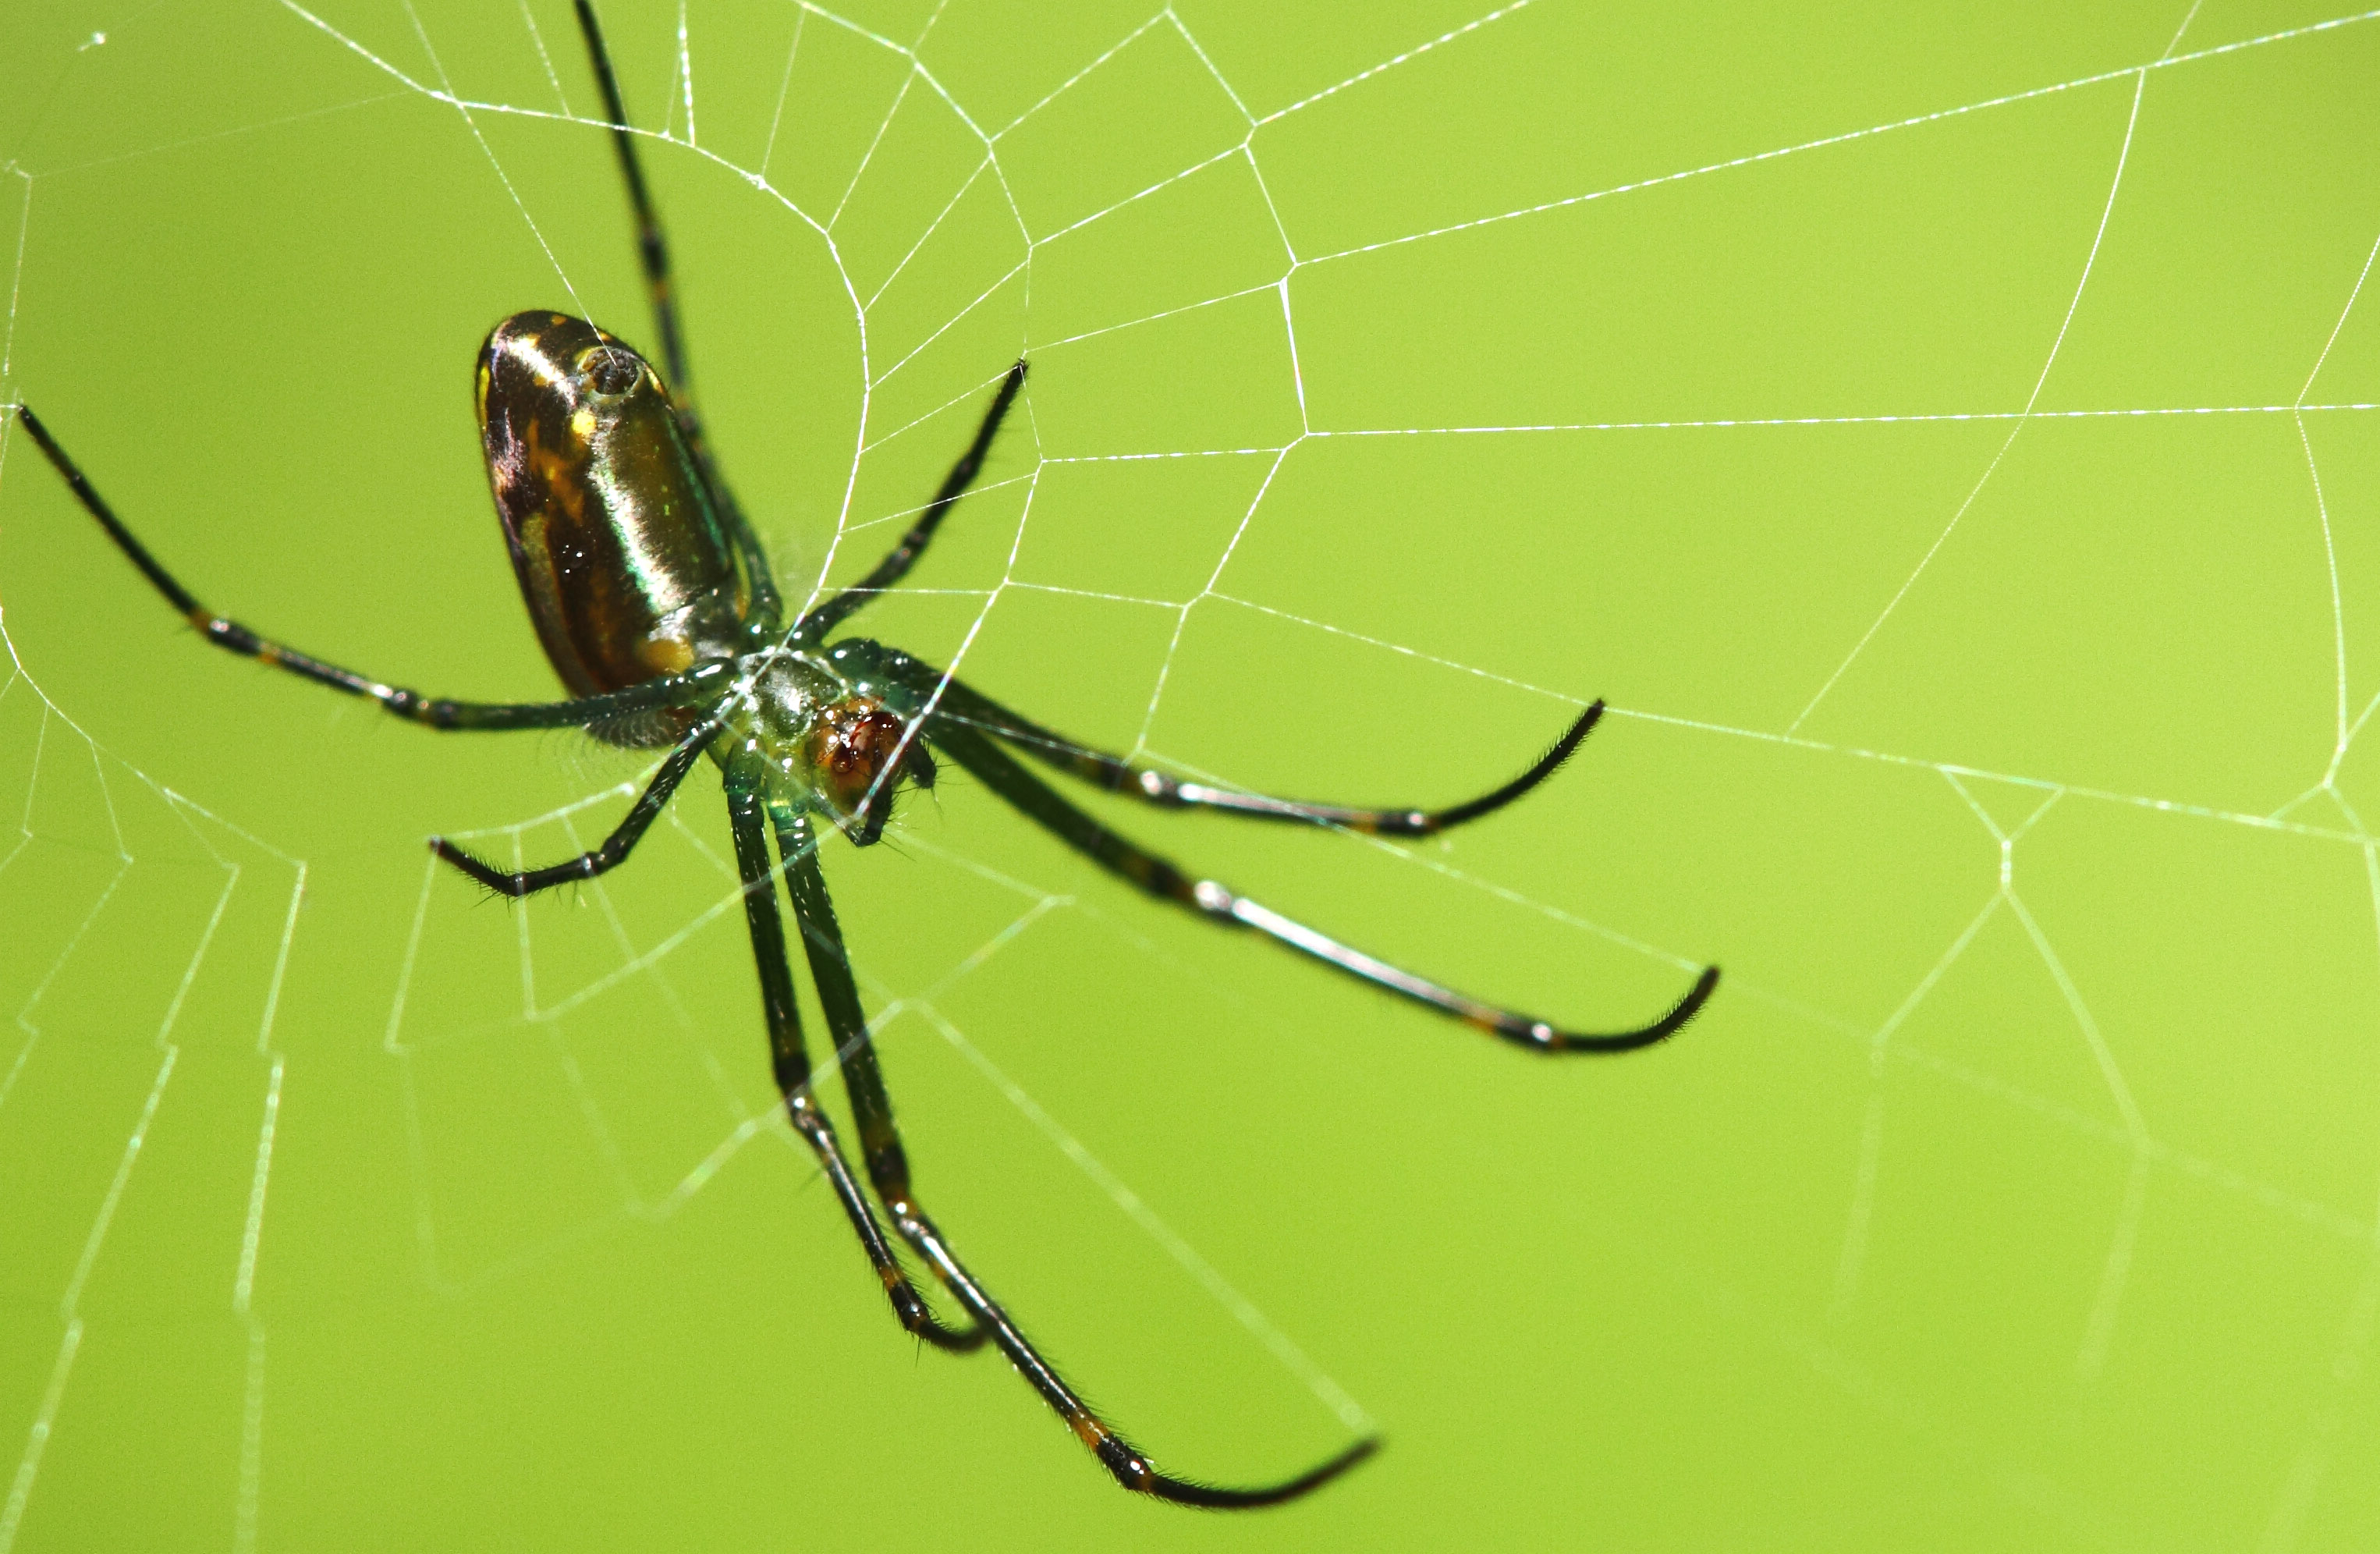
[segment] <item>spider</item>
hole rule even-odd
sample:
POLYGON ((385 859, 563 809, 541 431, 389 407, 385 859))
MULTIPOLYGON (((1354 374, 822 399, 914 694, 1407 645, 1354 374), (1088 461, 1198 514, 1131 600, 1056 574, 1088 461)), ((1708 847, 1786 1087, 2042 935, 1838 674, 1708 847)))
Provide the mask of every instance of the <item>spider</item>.
POLYGON ((1225 1487, 1165 1474, 1082 1400, 962 1261, 918 1200, 818 855, 821 822, 861 847, 879 841, 901 783, 928 790, 947 758, 1033 822, 1142 892, 1221 926, 1250 929, 1330 967, 1539 1053, 1616 1053, 1670 1036, 1701 1010, 1718 980, 1713 966, 1658 1020, 1632 1029, 1580 1034, 1478 1001, 1355 950, 1134 844, 1076 807, 1019 762, 1018 753, 1096 787, 1150 804, 1399 837, 1425 837, 1503 808, 1545 782, 1572 755, 1603 713, 1594 702, 1526 771, 1484 795, 1438 810, 1297 803, 1182 781, 1067 740, 935 667, 866 637, 829 638, 855 612, 906 577, 974 480, 1026 378, 1022 360, 1006 370, 969 444, 902 540, 859 581, 788 617, 760 544, 713 462, 694 405, 666 245, 590 0, 575 3, 631 208, 663 370, 592 323, 548 310, 519 312, 497 324, 479 354, 476 403, 493 495, 529 614, 568 700, 477 704, 425 697, 291 649, 204 606, 133 535, 28 405, 16 416, 78 500, 152 587, 209 642, 447 732, 579 728, 603 743, 668 751, 623 820, 592 852, 550 867, 506 872, 437 837, 435 854, 487 888, 516 899, 620 866, 703 756, 721 769, 775 1081, 793 1131, 814 1154, 903 1328, 947 1352, 995 1345, 1123 1487, 1170 1502, 1220 1509, 1277 1505, 1318 1488, 1378 1450, 1366 1438, 1296 1476, 1256 1487, 1225 1487), (776 889, 781 875, 838 1058, 878 1218, 817 1095, 801 1030, 776 889), (938 1315, 911 1281, 884 1220, 965 1314, 955 1325, 938 1315))

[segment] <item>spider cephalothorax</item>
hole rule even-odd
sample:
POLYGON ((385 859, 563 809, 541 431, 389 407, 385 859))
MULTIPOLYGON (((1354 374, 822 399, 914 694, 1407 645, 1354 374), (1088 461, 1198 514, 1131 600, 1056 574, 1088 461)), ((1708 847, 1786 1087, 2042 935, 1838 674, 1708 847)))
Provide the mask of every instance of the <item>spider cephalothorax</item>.
POLYGON ((604 873, 623 861, 705 755, 721 768, 773 1075, 791 1127, 814 1155, 905 1329, 946 1351, 996 1345, 1122 1486, 1173 1502, 1232 1509, 1275 1504, 1311 1491, 1366 1457, 1378 1443, 1363 1439, 1293 1478, 1249 1489, 1213 1487, 1160 1473, 1068 1385, 960 1259, 917 1200, 856 984, 818 859, 817 816, 859 844, 878 840, 900 781, 932 785, 938 751, 1035 824, 1145 894, 1284 945, 1329 967, 1538 1053, 1616 1053, 1658 1042, 1692 1019, 1717 986, 1712 966, 1658 1020, 1609 1032, 1579 1032, 1477 1000, 1377 959, 1173 864, 1106 826, 1024 767, 1018 754, 1131 799, 1171 807, 1405 837, 1426 836, 1504 808, 1552 775, 1596 723, 1603 704, 1589 704, 1548 751, 1511 783, 1440 810, 1307 804, 1191 783, 1083 746, 1009 710, 938 668, 864 638, 828 639, 844 620, 905 577, 973 480, 1026 378, 1022 361, 1006 370, 969 446, 899 543, 861 579, 786 621, 762 549, 710 458, 690 396, 664 245, 591 7, 577 6, 631 199, 664 371, 594 324, 548 310, 514 314, 491 334, 480 358, 478 402, 492 487, 530 618, 570 700, 475 704, 426 697, 292 650, 205 608, 130 533, 29 407, 18 406, 20 422, 79 501, 142 574, 209 641, 443 730, 579 728, 613 744, 670 746, 646 789, 599 848, 559 865, 500 870, 447 840, 431 839, 438 855, 488 888, 516 897, 604 873), (834 1044, 875 1202, 860 1185, 812 1086, 779 904, 781 884, 834 1044), (966 1315, 959 1326, 935 1316, 902 1264, 886 1222, 966 1315))
POLYGON ((874 698, 854 695, 824 706, 806 745, 812 780, 821 793, 844 814, 856 814, 882 784, 882 799, 869 807, 860 832, 871 842, 889 818, 891 790, 883 781, 897 759, 904 765, 901 774, 929 789, 933 780, 933 766, 922 742, 909 741, 909 725, 874 698))
POLYGON ((720 734, 711 751, 723 766, 745 768, 762 775, 771 802, 823 815, 854 843, 864 845, 877 842, 892 813, 895 787, 903 779, 928 789, 935 781, 936 766, 914 722, 890 709, 868 680, 852 678, 876 664, 875 651, 854 655, 848 644, 825 654, 793 649, 771 649, 742 660, 747 679, 719 710, 720 734))

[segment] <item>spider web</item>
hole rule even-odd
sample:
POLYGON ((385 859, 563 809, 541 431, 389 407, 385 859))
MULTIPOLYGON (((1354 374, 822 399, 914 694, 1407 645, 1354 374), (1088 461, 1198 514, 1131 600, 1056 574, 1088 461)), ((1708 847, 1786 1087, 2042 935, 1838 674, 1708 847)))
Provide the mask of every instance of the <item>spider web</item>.
MULTIPOLYGON (((703 409, 792 592, 854 577, 902 530, 1019 354, 1034 378, 986 473, 908 589, 857 623, 1076 736, 1210 782, 1346 801, 1441 803, 1500 782, 1595 696, 1614 713, 1552 787, 1479 828, 1416 847, 1107 808, 1161 850, 1401 964, 1584 1026, 1642 1018, 1717 959, 1721 995, 1684 1038, 1624 1063, 1537 1064, 1115 888, 957 777, 904 803, 881 848, 826 859, 928 1202, 1032 1334, 1162 1463, 1226 1480, 1286 1473, 1376 1425, 1394 1450, 1328 1497, 1234 1536, 1351 1545, 1794 1545, 2362 1547, 2380 1445, 2380 852, 2368 826, 2379 427, 2377 13, 2182 3, 2035 16, 1608 14, 1573 7, 947 5, 611 6, 604 18, 674 245, 703 409)), ((0 811, 20 819, 0 858, 0 1546, 611 1546, 1196 1539, 1104 1487, 996 1361, 905 1363, 831 1201, 774 1117, 723 826, 698 776, 625 869, 564 900, 494 906, 420 852, 433 832, 528 861, 579 851, 616 816, 641 769, 574 735, 442 740, 200 646, 155 604, 12 426, 0 444, 0 811)), ((504 312, 550 304, 646 338, 620 195, 567 7, 52 6, 11 24, 0 72, 8 292, 0 398, 32 402, 131 522, 210 604, 329 658, 446 695, 510 699, 551 685, 498 552, 464 401, 466 350, 504 312)))

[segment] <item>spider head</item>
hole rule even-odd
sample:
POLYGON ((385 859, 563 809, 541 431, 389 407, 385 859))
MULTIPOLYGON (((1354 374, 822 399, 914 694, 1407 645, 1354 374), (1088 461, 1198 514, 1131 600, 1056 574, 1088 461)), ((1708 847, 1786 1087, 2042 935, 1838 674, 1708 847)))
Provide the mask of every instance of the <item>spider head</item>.
POLYGON ((753 687, 759 724, 752 737, 791 797, 827 816, 854 844, 868 845, 879 840, 892 811, 896 785, 905 779, 929 790, 937 774, 934 761, 907 722, 865 686, 856 686, 796 655, 782 655, 762 671, 753 687))
POLYGON ((909 736, 909 724, 872 697, 853 693, 823 706, 804 747, 815 792, 825 800, 838 826, 856 845, 875 843, 891 814, 896 782, 904 776, 930 790, 936 770, 921 741, 909 736))

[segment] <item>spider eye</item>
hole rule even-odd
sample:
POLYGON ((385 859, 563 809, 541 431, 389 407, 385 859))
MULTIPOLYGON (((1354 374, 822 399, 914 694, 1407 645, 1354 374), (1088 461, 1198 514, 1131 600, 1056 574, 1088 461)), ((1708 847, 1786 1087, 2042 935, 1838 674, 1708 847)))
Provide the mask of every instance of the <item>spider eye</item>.
POLYGON ((636 386, 642 375, 642 362, 632 353, 617 346, 598 346, 582 354, 578 364, 581 387, 591 396, 609 399, 624 395, 636 386))

